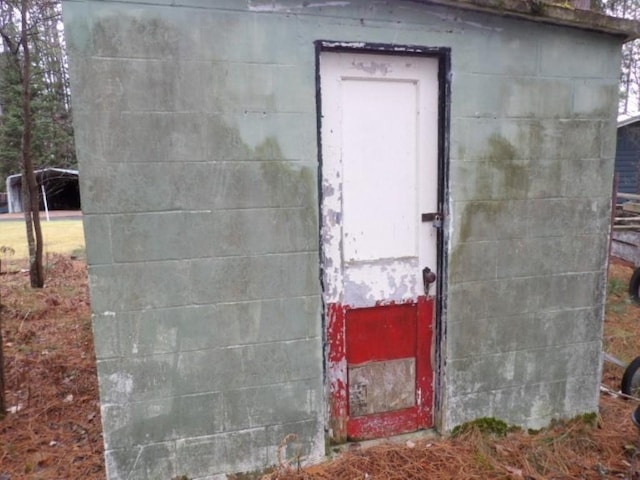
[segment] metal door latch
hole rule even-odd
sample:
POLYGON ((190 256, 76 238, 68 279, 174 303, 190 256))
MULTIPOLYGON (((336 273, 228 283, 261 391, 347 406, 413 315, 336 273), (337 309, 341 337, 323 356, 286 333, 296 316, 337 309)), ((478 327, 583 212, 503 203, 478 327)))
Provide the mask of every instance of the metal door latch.
POLYGON ((432 222, 432 226, 435 228, 442 228, 442 223, 443 217, 442 213, 438 212, 433 212, 429 213, 422 213, 421 218, 422 222, 432 222))

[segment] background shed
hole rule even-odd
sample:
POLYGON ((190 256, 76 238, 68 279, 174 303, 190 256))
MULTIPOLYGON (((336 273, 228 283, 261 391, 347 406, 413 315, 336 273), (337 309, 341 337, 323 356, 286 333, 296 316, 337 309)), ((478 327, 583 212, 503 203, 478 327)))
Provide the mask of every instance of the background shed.
MULTIPOLYGON (((50 167, 50 168, 41 169, 34 172, 38 186, 40 190, 40 210, 45 210, 45 208, 52 210, 80 210, 81 206, 79 182, 78 177, 78 170, 57 168, 50 167)), ((22 186, 22 174, 8 176, 6 180, 6 185, 9 213, 17 213, 23 211, 21 190, 22 186)))
POLYGON ((623 193, 638 194, 640 191, 640 117, 632 117, 618 122, 616 154, 615 163, 615 172, 618 178, 618 191, 623 193))

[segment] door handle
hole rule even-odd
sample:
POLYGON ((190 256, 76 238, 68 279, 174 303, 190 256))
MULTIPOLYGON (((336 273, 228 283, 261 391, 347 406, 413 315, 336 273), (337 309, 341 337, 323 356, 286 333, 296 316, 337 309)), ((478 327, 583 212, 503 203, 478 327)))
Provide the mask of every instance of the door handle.
POLYGON ((428 295, 430 286, 432 284, 436 281, 436 274, 428 267, 424 267, 422 271, 424 290, 425 295, 428 295))

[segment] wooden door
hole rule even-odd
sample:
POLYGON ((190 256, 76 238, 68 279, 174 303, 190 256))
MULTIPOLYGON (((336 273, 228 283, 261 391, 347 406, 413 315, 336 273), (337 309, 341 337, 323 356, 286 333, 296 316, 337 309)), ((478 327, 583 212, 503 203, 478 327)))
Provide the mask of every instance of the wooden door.
POLYGON ((321 142, 322 158, 321 257, 327 348, 326 371, 330 394, 330 433, 334 440, 376 438, 429 427, 433 421, 433 372, 431 363, 433 336, 435 283, 425 284, 437 275, 438 233, 438 59, 434 58, 349 52, 321 52, 320 58, 321 142))

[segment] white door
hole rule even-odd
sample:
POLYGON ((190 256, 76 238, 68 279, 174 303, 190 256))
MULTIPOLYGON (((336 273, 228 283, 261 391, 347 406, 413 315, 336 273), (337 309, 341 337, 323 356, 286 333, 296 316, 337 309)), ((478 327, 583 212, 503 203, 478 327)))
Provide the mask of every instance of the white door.
POLYGON ((431 416, 433 375, 430 364, 435 283, 425 288, 423 273, 425 266, 436 274, 437 256, 438 169, 438 58, 341 52, 323 52, 320 56, 322 180, 321 226, 323 283, 328 345, 327 372, 331 393, 331 419, 334 437, 370 438, 428 426, 431 416))

